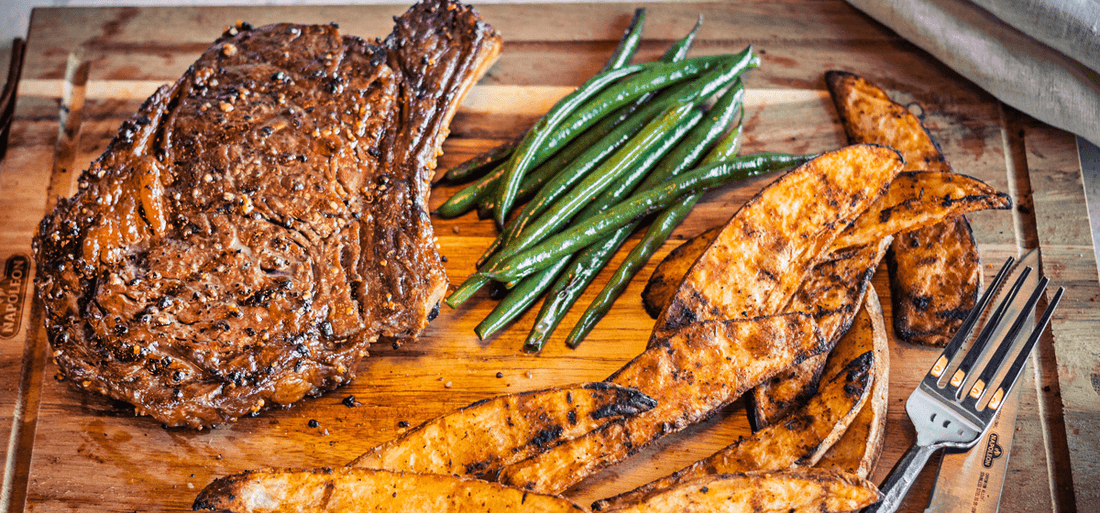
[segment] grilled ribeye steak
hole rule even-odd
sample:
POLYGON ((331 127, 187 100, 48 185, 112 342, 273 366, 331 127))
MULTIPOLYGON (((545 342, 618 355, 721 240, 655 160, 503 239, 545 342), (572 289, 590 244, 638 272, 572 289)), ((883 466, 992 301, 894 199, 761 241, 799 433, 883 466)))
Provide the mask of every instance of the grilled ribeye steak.
POLYGON ((499 54, 500 38, 471 8, 446 0, 428 0, 397 18, 394 32, 383 41, 340 36, 336 27, 281 24, 258 28, 243 25, 229 30, 174 84, 160 88, 121 129, 108 148, 81 177, 79 191, 42 220, 34 244, 38 267, 37 289, 45 305, 49 338, 60 370, 75 386, 129 402, 166 425, 208 426, 314 395, 350 381, 368 346, 381 336, 403 340, 417 336, 437 310, 447 284, 427 210, 430 177, 459 100, 499 54))

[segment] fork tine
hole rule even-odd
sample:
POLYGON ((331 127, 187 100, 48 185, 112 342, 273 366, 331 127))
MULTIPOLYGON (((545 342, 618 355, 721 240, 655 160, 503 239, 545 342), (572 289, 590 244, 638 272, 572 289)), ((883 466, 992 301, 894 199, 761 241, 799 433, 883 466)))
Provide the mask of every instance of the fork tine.
POLYGON ((1022 373, 1023 368, 1034 347, 1044 331, 1061 299, 1065 288, 1059 287, 1024 345, 998 386, 985 409, 979 413, 980 417, 987 422, 998 412, 1003 403, 1004 397, 1008 395, 1022 373))
POLYGON ((1047 277, 1041 277, 1025 305, 1016 317, 1011 327, 995 350, 993 354, 967 394, 963 402, 964 407, 969 408, 976 413, 981 410, 976 406, 986 391, 986 385, 990 382, 1000 369, 1015 342, 1023 330, 1027 320, 1032 317, 1035 308, 1049 281, 1047 277))
POLYGON ((1008 308, 1020 290, 1031 271, 1031 267, 1025 267, 1005 297, 999 304, 971 345, 957 369, 940 393, 946 397, 956 400, 959 396, 959 390, 965 382, 973 366, 984 353, 991 339, 993 334, 1001 323, 1008 308))
POLYGON ((925 378, 926 383, 934 389, 938 387, 938 380, 946 370, 950 362, 963 344, 969 337, 975 324, 980 318, 995 293, 1006 279, 1015 260, 1013 257, 1009 257, 992 282, 972 309, 952 339, 945 348, 925 378))

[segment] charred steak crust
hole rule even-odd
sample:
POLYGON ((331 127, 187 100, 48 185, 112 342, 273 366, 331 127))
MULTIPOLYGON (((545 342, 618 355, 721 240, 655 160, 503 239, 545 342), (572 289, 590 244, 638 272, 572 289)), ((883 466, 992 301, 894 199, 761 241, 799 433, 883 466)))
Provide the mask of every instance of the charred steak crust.
POLYGON ((170 426, 204 427, 293 402, 349 382, 369 345, 380 337, 412 339, 426 326, 448 285, 427 211, 429 181, 450 120, 462 96, 499 54, 500 37, 470 8, 448 0, 428 0, 395 19, 395 31, 383 41, 340 36, 337 27, 280 24, 257 28, 242 24, 223 35, 173 84, 160 88, 119 131, 106 150, 80 178, 79 191, 43 219, 34 241, 38 292, 45 305, 48 336, 60 371, 73 385, 134 404, 137 411, 170 426))

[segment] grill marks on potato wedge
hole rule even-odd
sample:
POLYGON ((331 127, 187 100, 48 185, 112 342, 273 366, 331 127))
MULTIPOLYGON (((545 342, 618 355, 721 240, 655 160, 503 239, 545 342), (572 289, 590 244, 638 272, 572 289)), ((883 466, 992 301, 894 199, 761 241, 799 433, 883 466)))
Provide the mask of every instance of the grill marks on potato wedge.
POLYGON ((980 256, 969 223, 964 216, 958 216, 923 228, 899 235, 887 255, 893 311, 893 328, 899 339, 928 346, 945 347, 976 303, 983 281, 980 256))
MULTIPOLYGON (((813 466, 829 447, 843 434, 866 400, 874 380, 875 355, 870 346, 859 333, 869 324, 857 321, 839 343, 830 360, 838 362, 831 366, 821 389, 804 407, 765 429, 747 438, 743 438, 712 455, 672 474, 615 497, 593 503, 593 509, 600 510, 618 507, 642 501, 646 497, 703 475, 768 470, 780 470, 795 466, 813 466), (853 354, 864 348, 863 354, 853 354)), ((859 315, 859 320, 867 317, 864 307, 859 315)))
POLYGON ((500 473, 500 482, 541 493, 558 493, 608 465, 621 461, 659 437, 682 429, 705 418, 715 409, 727 404, 764 379, 823 349, 825 342, 818 329, 819 320, 800 312, 746 320, 701 322, 693 324, 645 351, 608 379, 615 384, 636 388, 657 400, 656 408, 630 418, 614 422, 506 468, 500 473))
POLYGON ((616 419, 646 411, 657 405, 653 399, 635 390, 601 382, 566 387, 504 395, 477 402, 448 414, 429 420, 395 439, 371 449, 350 463, 349 467, 369 468, 443 474, 467 475, 490 480, 506 465, 522 460, 564 440, 572 439, 616 419))
POLYGON ((881 495, 872 483, 853 475, 835 473, 818 469, 800 469, 774 472, 759 472, 712 475, 692 480, 648 498, 645 502, 611 510, 617 512, 645 513, 684 512, 756 512, 769 511, 837 513, 859 510, 878 501, 881 495))
MULTIPOLYGON (((884 444, 889 386, 889 346, 881 307, 877 294, 871 289, 866 296, 863 309, 846 336, 854 336, 859 338, 858 346, 862 348, 871 345, 874 353, 873 381, 869 397, 843 435, 823 456, 816 467, 852 473, 866 479, 874 470, 884 444)), ((840 351, 840 344, 834 352, 840 351)))
MULTIPOLYGON (((894 329, 899 338, 909 342, 940 347, 944 346, 959 327, 967 312, 974 307, 982 284, 980 254, 964 216, 950 217, 939 224, 916 229, 899 237, 889 256, 890 283, 895 312, 902 313, 893 317, 894 329)), ((850 73, 831 71, 826 73, 826 81, 850 143, 875 143, 892 147, 900 152, 906 161, 905 171, 921 170, 951 173, 951 168, 939 147, 917 117, 905 107, 893 101, 879 88, 867 80, 850 73)))
POLYGON ((844 228, 880 196, 903 165, 900 156, 891 149, 872 145, 856 145, 823 154, 779 178, 742 206, 691 268, 658 319, 650 345, 685 326, 703 320, 749 318, 779 312, 800 285, 806 273, 844 228))
POLYGON ((746 412, 751 429, 756 432, 769 426, 809 400, 817 391, 828 353, 824 353, 810 358, 788 369, 756 387, 746 397, 746 412))
POLYGON ((221 478, 206 486, 193 504, 193 509, 245 513, 303 511, 341 513, 362 511, 404 513, 419 511, 447 513, 514 511, 535 512, 562 512, 585 511, 582 507, 565 498, 536 494, 488 482, 447 475, 427 474, 370 469, 323 468, 308 470, 255 470, 221 478))

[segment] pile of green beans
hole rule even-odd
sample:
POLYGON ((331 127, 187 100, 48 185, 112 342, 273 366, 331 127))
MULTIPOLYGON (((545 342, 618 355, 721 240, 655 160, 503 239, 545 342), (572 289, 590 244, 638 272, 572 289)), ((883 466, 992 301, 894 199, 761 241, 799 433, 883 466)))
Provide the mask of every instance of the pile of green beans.
POLYGON ((446 298, 447 305, 456 308, 492 281, 508 291, 488 317, 474 329, 481 339, 491 337, 545 295, 539 314, 523 348, 539 352, 572 305, 629 238, 651 218, 655 219, 571 332, 566 344, 576 347, 707 190, 737 180, 791 167, 806 161, 811 156, 768 153, 737 157, 743 125, 733 120, 742 112, 744 89, 739 78, 743 71, 760 63, 750 46, 738 54, 685 58, 701 25, 701 18, 688 35, 674 43, 656 63, 630 64, 640 42, 646 12, 639 8, 611 58, 598 74, 561 100, 524 135, 446 172, 442 182, 451 183, 474 180, 436 210, 444 218, 456 217, 476 209, 480 218, 493 218, 501 233, 477 262, 477 271, 446 298))

